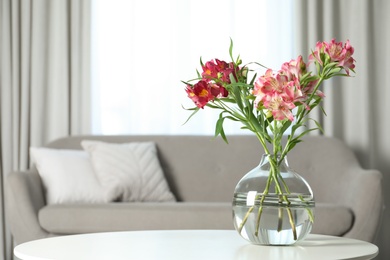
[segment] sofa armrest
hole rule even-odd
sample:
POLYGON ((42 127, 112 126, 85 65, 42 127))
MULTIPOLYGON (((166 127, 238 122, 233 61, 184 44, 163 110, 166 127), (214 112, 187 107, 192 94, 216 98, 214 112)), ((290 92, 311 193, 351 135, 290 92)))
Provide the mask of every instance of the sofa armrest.
POLYGON ((382 173, 376 170, 368 170, 361 168, 355 167, 349 170, 346 176, 347 178, 343 185, 345 190, 339 190, 339 192, 344 193, 344 198, 342 203, 346 206, 350 207, 354 214, 354 223, 352 229, 347 232, 344 236, 358 239, 370 242, 374 242, 383 213, 384 209, 384 203, 382 191, 382 173))
POLYGON ((26 172, 13 172, 7 176, 5 188, 5 197, 6 199, 5 204, 8 221, 15 243, 17 244, 36 239, 43 238, 48 236, 48 232, 42 229, 39 223, 38 217, 38 213, 41 208, 45 206, 45 201, 42 183, 40 177, 37 172, 31 171, 26 172))

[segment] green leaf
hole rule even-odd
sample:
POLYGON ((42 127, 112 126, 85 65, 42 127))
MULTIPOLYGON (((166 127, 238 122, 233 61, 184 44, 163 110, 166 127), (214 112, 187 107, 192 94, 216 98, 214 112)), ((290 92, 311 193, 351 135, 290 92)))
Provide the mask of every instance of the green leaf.
POLYGON ((308 119, 311 120, 316 124, 317 128, 317 129, 321 131, 321 133, 324 133, 324 131, 320 123, 317 121, 311 118, 308 119))
POLYGON ((214 109, 220 109, 220 107, 211 103, 207 103, 206 106, 214 109))
POLYGON ((232 61, 234 62, 233 53, 233 41, 230 37, 230 41, 229 54, 230 56, 232 61))
POLYGON ((351 77, 351 76, 345 73, 336 73, 332 74, 332 77, 338 76, 345 77, 351 77))
POLYGON ((239 122, 240 120, 232 116, 226 116, 225 118, 229 119, 233 121, 239 122))
POLYGON ((187 82, 183 81, 180 81, 186 85, 188 85, 193 86, 193 85, 187 82))
POLYGON ((241 92, 239 87, 237 86, 233 86, 233 93, 235 97, 236 102, 238 106, 242 111, 243 109, 243 104, 241 98, 241 92))
POLYGON ((225 98, 219 98, 220 101, 230 103, 234 103, 235 104, 236 103, 234 99, 227 97, 225 98))
POLYGON ((185 108, 182 104, 182 107, 183 109, 188 111, 199 110, 199 107, 185 108))
POLYGON ((298 129, 303 126, 304 126, 304 122, 308 120, 304 120, 299 123, 294 124, 291 129, 292 129, 291 132, 292 133, 294 134, 296 131, 298 129))
MULTIPOLYGON (((199 107, 197 107, 190 109, 186 109, 187 110, 194 110, 193 114, 192 112, 191 114, 183 124, 183 125, 187 123, 199 110, 199 107)), ((185 108, 183 106, 184 110, 185 108)))
POLYGON ((320 124, 315 120, 311 118, 308 119, 312 121, 316 124, 317 127, 315 128, 308 129, 299 134, 298 136, 293 139, 295 139, 299 140, 300 139, 305 135, 310 132, 317 130, 320 130, 323 134, 324 132, 320 124))
POLYGON ((198 70, 196 70, 198 78, 201 78, 202 77, 198 70))
POLYGON ((320 66, 319 62, 315 62, 317 73, 319 74, 321 70, 321 66, 320 66))
POLYGON ((291 126, 292 122, 293 121, 287 120, 284 122, 283 123, 283 124, 280 130, 280 134, 283 135, 284 132, 291 126))
POLYGON ((255 74, 252 78, 250 82, 251 88, 252 86, 253 85, 255 80, 256 80, 257 76, 257 73, 255 73, 255 74))
POLYGON ((333 69, 333 68, 337 66, 338 62, 331 62, 327 64, 323 67, 324 72, 325 71, 328 71, 333 69))
POLYGON ((233 74, 231 74, 233 73, 229 74, 229 78, 231 82, 231 86, 238 86, 242 84, 243 83, 237 83, 235 78, 233 74))
POLYGON ((194 81, 198 81, 201 79, 199 78, 194 78, 196 79, 192 79, 187 81, 180 81, 183 83, 187 85, 189 85, 193 86, 193 84, 188 83, 194 81))
POLYGON ((269 68, 257 62, 252 62, 252 63, 262 67, 266 69, 270 69, 269 68))
POLYGON ((240 60, 240 55, 238 55, 238 57, 236 59, 235 64, 239 65, 241 63, 240 60))
POLYGON ((327 116, 326 112, 323 107, 324 106, 319 106, 320 109, 325 116, 327 116))
POLYGON ((328 74, 333 75, 341 71, 341 68, 340 67, 336 67, 336 68, 331 69, 328 74))
POLYGON ((216 123, 215 136, 216 138, 219 134, 225 142, 228 143, 223 127, 223 123, 225 119, 225 117, 223 117, 223 113, 225 112, 221 112, 219 118, 216 123))
POLYGON ((296 145, 297 144, 303 141, 298 139, 294 139, 290 141, 288 145, 288 147, 286 147, 286 151, 288 152, 292 150, 296 145))
POLYGON ((215 134, 215 136, 218 136, 223 129, 223 123, 225 118, 221 115, 224 113, 221 113, 219 118, 216 123, 215 134))
POLYGON ((318 96, 314 96, 316 97, 313 97, 314 101, 313 103, 309 105, 310 109, 311 110, 317 106, 322 100, 322 98, 318 96))
POLYGON ((228 141, 226 136, 223 130, 222 131, 220 134, 220 135, 225 142, 226 143, 228 144, 228 141))
POLYGON ((252 87, 252 85, 240 82, 236 82, 236 80, 232 74, 230 74, 231 79, 230 77, 230 79, 232 83, 226 86, 227 87, 241 87, 249 89, 253 88, 252 87))

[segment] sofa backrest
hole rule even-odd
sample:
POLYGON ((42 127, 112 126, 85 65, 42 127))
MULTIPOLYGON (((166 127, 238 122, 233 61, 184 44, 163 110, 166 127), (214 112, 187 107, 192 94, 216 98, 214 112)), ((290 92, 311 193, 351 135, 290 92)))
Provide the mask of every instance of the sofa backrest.
MULTIPOLYGON (((127 136, 75 136, 62 138, 50 143, 45 147, 64 149, 82 149, 80 144, 81 140, 97 140, 116 143, 152 141, 156 143, 160 162, 172 191, 180 201, 192 201, 197 202, 208 201, 223 202, 221 201, 231 202, 235 185, 247 172, 257 166, 263 153, 263 149, 255 136, 249 135, 242 135, 228 136, 229 145, 225 143, 220 137, 216 138, 209 136, 193 136, 181 135, 172 136, 131 135, 127 136)), ((331 198, 325 184, 330 179, 337 184, 337 179, 342 179, 342 173, 352 163, 358 165, 354 154, 341 142, 334 138, 315 136, 304 137, 304 142, 298 144, 288 156, 290 166, 304 177, 311 185, 317 201, 327 202, 338 198, 331 198)))

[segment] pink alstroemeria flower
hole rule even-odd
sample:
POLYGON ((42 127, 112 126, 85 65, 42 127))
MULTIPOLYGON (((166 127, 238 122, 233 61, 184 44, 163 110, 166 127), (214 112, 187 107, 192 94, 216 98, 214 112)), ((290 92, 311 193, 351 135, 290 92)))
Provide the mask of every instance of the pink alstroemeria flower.
POLYGON ((335 39, 332 39, 331 42, 327 43, 328 42, 324 42, 324 52, 329 55, 331 63, 332 62, 339 62, 344 60, 346 54, 346 50, 344 49, 343 44, 342 42, 336 42, 335 39))
POLYGON ((347 40, 344 46, 345 54, 345 56, 343 60, 339 62, 339 66, 342 66, 348 75, 349 75, 349 70, 352 69, 352 71, 355 67, 355 63, 354 65, 355 60, 352 58, 353 52, 354 54, 354 49, 350 44, 349 40, 347 40))
POLYGON ((264 104, 267 109, 271 112, 275 120, 283 120, 287 119, 293 122, 294 118, 294 117, 291 110, 295 107, 294 103, 288 102, 285 101, 282 97, 282 96, 276 94, 266 99, 264 104))
POLYGON ((300 79, 302 75, 306 73, 306 64, 305 64, 301 55, 300 54, 296 60, 292 60, 283 64, 282 63, 281 72, 284 74, 288 77, 288 80, 300 79))
POLYGON ((346 72, 349 76, 349 70, 353 70, 355 67, 354 62, 356 61, 352 57, 354 52, 354 48, 350 44, 348 39, 345 44, 341 42, 337 42, 333 39, 329 42, 317 42, 315 51, 309 56, 309 63, 315 60, 322 66, 326 65, 325 62, 338 62, 337 66, 342 67, 346 72))
POLYGON ((256 97, 254 103, 255 107, 259 109, 266 108, 271 112, 276 120, 282 120, 287 119, 293 121, 294 118, 292 112, 287 110, 295 109, 295 103, 304 103, 307 97, 302 91, 299 80, 295 75, 300 75, 300 70, 296 70, 297 66, 301 67, 301 62, 296 63, 294 62, 284 64, 284 68, 275 74, 271 70, 267 70, 265 74, 257 79, 258 80, 254 83, 254 87, 252 94, 256 97), (286 74, 290 74, 291 78, 290 82, 286 74), (290 72, 290 64, 292 69, 293 73, 290 72))
POLYGON ((284 101, 291 103, 295 103, 297 102, 301 103, 305 101, 306 97, 301 90, 301 88, 299 84, 299 80, 298 79, 294 79, 296 80, 290 81, 284 86, 284 92, 280 95, 282 96, 284 101))
POLYGON ((317 61, 321 66, 325 65, 323 63, 324 55, 324 51, 325 43, 323 42, 318 42, 317 41, 315 50, 309 55, 309 64, 314 61, 317 61))
POLYGON ((283 92, 283 85, 286 84, 288 79, 287 76, 279 74, 275 75, 274 75, 272 70, 268 69, 264 75, 258 78, 254 85, 253 94, 256 96, 261 96, 273 94, 274 92, 278 92, 279 93, 283 92))

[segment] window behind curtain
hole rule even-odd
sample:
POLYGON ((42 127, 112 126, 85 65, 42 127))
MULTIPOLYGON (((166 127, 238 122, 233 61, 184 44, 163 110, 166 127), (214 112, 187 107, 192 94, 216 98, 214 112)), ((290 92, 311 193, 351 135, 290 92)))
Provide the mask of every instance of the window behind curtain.
MULTIPOLYGON (((234 42, 234 56, 240 55, 244 63, 255 61, 273 69, 278 70, 283 62, 291 60, 294 56, 292 16, 293 12, 292 1, 273 0, 93 0, 92 68, 93 96, 93 134, 213 134, 218 112, 207 108, 201 111, 186 124, 182 125, 191 113, 181 107, 194 107, 193 103, 188 99, 184 90, 185 86, 181 81, 196 78, 196 69, 201 70, 199 63, 200 55, 204 62, 215 58, 230 61, 229 52, 230 37, 234 42)), ((245 134, 238 123, 226 122, 225 128, 226 134, 245 134)))

